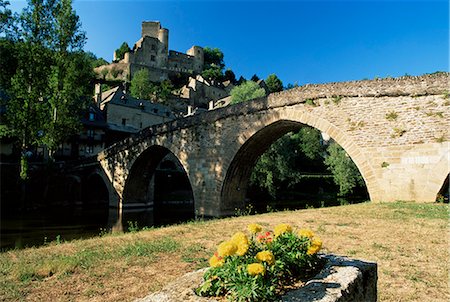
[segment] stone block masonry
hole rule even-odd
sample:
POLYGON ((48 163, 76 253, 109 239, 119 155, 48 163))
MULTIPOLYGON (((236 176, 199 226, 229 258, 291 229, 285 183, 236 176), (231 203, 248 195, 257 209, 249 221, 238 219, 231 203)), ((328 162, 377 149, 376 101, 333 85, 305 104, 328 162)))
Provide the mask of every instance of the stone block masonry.
MULTIPOLYGON (((282 296, 280 301, 287 302, 313 301, 320 302, 377 302, 377 263, 352 259, 333 255, 327 255, 323 257, 328 260, 321 272, 310 280, 302 287, 295 290, 289 291, 286 295, 282 296)), ((157 292, 134 302, 218 302, 216 298, 200 297, 195 295, 194 289, 202 283, 202 279, 205 269, 204 269, 185 275, 164 287, 161 291, 157 292)))
MULTIPOLYGON (((274 94, 267 97, 211 111, 198 115, 145 129, 135 136, 118 143, 100 154, 98 159, 109 178, 111 186, 116 190, 118 198, 112 205, 127 201, 127 187, 137 188, 136 181, 143 183, 147 181, 138 167, 148 162, 146 175, 152 175, 151 159, 160 156, 157 152, 171 152, 180 160, 191 182, 196 210, 199 215, 220 216, 233 214, 235 209, 243 207, 250 174, 257 158, 277 139, 288 132, 297 130, 305 125, 312 126, 327 134, 345 149, 357 166, 364 179, 372 201, 413 200, 423 202, 433 202, 450 170, 450 148, 448 128, 450 122, 449 73, 440 73, 426 76, 324 84, 304 86, 274 94)), ((139 195, 145 196, 145 192, 132 192, 139 195)))

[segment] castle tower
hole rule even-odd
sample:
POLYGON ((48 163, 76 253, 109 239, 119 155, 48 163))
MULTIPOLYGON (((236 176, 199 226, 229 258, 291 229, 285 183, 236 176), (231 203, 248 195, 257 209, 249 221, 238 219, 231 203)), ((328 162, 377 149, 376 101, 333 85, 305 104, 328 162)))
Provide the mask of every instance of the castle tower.
POLYGON ((142 38, 149 37, 153 38, 158 40, 159 42, 155 49, 151 49, 151 51, 154 51, 156 56, 155 61, 157 66, 162 67, 167 67, 169 44, 169 30, 161 27, 160 21, 143 21, 142 24, 142 30, 141 32, 142 38))
POLYGON ((194 57, 194 63, 193 70, 198 73, 200 73, 203 71, 204 61, 204 52, 202 47, 198 46, 192 46, 187 52, 187 54, 194 57))

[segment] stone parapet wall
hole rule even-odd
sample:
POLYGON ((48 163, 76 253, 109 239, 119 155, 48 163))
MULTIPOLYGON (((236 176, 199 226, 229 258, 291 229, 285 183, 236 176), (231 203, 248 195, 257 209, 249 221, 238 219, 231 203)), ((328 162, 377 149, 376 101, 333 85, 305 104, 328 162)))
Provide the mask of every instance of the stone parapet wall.
MULTIPOLYGON (((231 117, 250 114, 271 109, 290 107, 297 104, 301 104, 308 110, 321 116, 327 112, 339 126, 343 126, 352 132, 369 124, 363 119, 376 117, 378 121, 372 128, 392 124, 391 130, 385 136, 397 135, 393 129, 396 124, 404 124, 411 122, 418 126, 415 130, 427 122, 440 122, 439 130, 443 130, 450 118, 450 100, 447 96, 449 92, 449 73, 441 73, 440 74, 415 77, 404 77, 392 79, 369 80, 339 83, 319 84, 310 84, 278 93, 274 93, 266 97, 218 109, 201 114, 179 119, 169 123, 154 126, 143 131, 139 137, 144 137, 149 134, 155 134, 176 131, 180 129, 200 126, 231 117), (394 112, 399 114, 401 110, 406 114, 398 116, 397 123, 390 123, 385 115, 394 112), (316 106, 307 106, 307 100, 315 100, 316 106), (425 119, 420 123, 412 121, 415 117, 425 119), (336 97, 340 98, 337 105, 334 101, 336 97), (341 117, 341 121, 337 120, 336 116, 341 117), (345 115, 355 116, 353 119, 345 115)), ((131 137, 128 142, 118 143, 117 147, 124 144, 135 143, 139 141, 131 137)), ((417 143, 421 142, 419 135, 417 143)), ((443 133, 447 131, 439 131, 443 133)), ((401 140, 401 144, 405 143, 401 140)))
MULTIPOLYGON (((333 255, 325 255, 327 262, 321 272, 307 282, 303 287, 291 291, 281 297, 281 301, 286 302, 315 301, 318 302, 377 302, 377 264, 373 262, 362 261, 333 255)), ((162 290, 134 302, 218 302, 217 298, 199 297, 194 293, 194 289, 202 283, 202 279, 205 269, 187 274, 167 285, 162 290)))
POLYGON ((378 97, 389 96, 393 97, 402 96, 417 96, 441 94, 449 92, 449 88, 450 74, 445 72, 419 76, 407 76, 395 78, 389 78, 370 80, 366 80, 320 84, 308 84, 285 91, 272 94, 269 98, 269 103, 273 106, 285 106, 297 99, 308 99, 331 98, 336 96, 349 97, 378 97))

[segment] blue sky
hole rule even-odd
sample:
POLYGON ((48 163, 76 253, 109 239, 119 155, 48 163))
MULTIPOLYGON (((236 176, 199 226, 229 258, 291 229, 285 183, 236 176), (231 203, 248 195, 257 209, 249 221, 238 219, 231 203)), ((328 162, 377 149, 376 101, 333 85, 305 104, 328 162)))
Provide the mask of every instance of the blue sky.
MULTIPOLYGON (((169 31, 169 49, 185 52, 193 45, 217 47, 224 52, 226 66, 237 74, 249 78, 256 73, 261 79, 272 73, 277 74, 284 83, 321 83, 391 76, 412 75, 449 70, 449 5, 447 0, 399 1, 386 0, 370 1, 365 0, 283 1, 180 1, 74 0, 74 7, 80 17, 88 38, 85 49, 111 62, 113 52, 125 40, 131 47, 140 37, 141 21, 159 20, 169 31)), ((10 0, 12 9, 17 11, 24 7, 27 1, 10 0)))

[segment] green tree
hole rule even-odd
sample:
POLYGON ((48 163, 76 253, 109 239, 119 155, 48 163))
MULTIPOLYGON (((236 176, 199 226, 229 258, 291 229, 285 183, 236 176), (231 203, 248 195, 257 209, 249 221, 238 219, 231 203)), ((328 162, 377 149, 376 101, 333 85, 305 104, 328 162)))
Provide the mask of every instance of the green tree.
POLYGON ((27 178, 27 164, 26 151, 35 146, 42 144, 48 145, 51 155, 62 142, 77 131, 80 121, 79 113, 85 104, 84 100, 88 100, 91 92, 90 81, 93 76, 91 67, 82 50, 86 40, 85 35, 81 30, 79 19, 72 8, 72 0, 29 0, 28 5, 21 14, 19 24, 16 33, 20 44, 16 47, 17 53, 17 66, 16 71, 11 80, 10 98, 7 104, 5 123, 2 128, 1 135, 9 135, 16 138, 20 144, 22 152, 21 164, 21 178, 27 178))
POLYGON ((250 80, 254 82, 258 82, 260 79, 255 73, 251 78, 250 80))
POLYGON ((127 43, 128 42, 123 42, 119 48, 115 50, 115 57, 116 61, 119 61, 123 59, 125 55, 125 53, 132 51, 127 43))
POLYGON ((265 92, 263 88, 262 88, 256 83, 252 81, 247 81, 242 84, 233 88, 230 93, 231 95, 231 104, 234 104, 254 99, 259 98, 265 96, 265 92))
POLYGON ((0 0, 0 33, 4 35, 3 39, 4 38, 9 39, 15 39, 16 37, 16 32, 17 28, 16 25, 17 19, 17 15, 12 13, 12 11, 7 7, 10 5, 10 1, 0 0))
POLYGON ((208 69, 212 66, 216 66, 217 67, 221 70, 225 67, 224 60, 224 55, 222 51, 218 48, 214 48, 206 47, 203 49, 204 53, 204 62, 205 68, 203 69, 208 69))
POLYGON ((292 83, 287 84, 286 88, 285 88, 286 90, 291 89, 298 87, 299 87, 298 83, 296 81, 293 85, 292 83))
POLYGON ((339 186, 339 190, 340 195, 346 195, 352 193, 355 188, 359 186, 364 186, 364 181, 358 169, 354 163, 342 147, 335 143, 331 143, 327 149, 328 156, 325 159, 325 163, 330 171, 333 175, 334 182, 339 186))
POLYGON ((321 135, 320 131, 314 128, 305 126, 301 128, 298 132, 291 135, 291 137, 295 142, 298 147, 308 160, 313 160, 322 159, 324 149, 321 143, 321 135))
POLYGON ((85 52, 86 57, 89 61, 93 69, 100 66, 109 64, 110 63, 103 58, 98 58, 94 53, 90 52, 85 52))
POLYGON ((138 99, 149 99, 154 91, 153 90, 150 81, 150 74, 148 70, 149 69, 141 69, 135 73, 131 81, 131 83, 130 92, 132 96, 138 99))
POLYGON ((90 64, 82 50, 86 40, 85 34, 81 29, 81 22, 72 7, 72 0, 62 0, 56 3, 53 13, 54 19, 51 26, 55 29, 51 37, 53 54, 53 62, 48 79, 49 89, 49 94, 47 110, 47 116, 52 116, 51 122, 44 123, 44 131, 43 142, 49 148, 51 157, 57 149, 67 138, 68 134, 73 134, 79 131, 81 124, 80 122, 81 110, 85 108, 90 94, 89 80, 93 78, 93 72, 90 64))
POLYGON ((209 68, 202 71, 202 77, 207 80, 210 81, 218 81, 222 79, 223 77, 222 70, 218 67, 213 65, 209 68))
POLYGON ((283 136, 272 144, 260 157, 256 163, 250 178, 251 184, 266 190, 274 199, 278 191, 283 188, 291 187, 300 182, 302 172, 316 172, 324 169, 322 155, 324 150, 320 142, 320 132, 316 129, 304 126, 297 132, 289 133, 283 136))
POLYGON ((241 77, 238 79, 236 84, 239 85, 240 85, 247 81, 243 76, 239 76, 241 77))
POLYGON ((234 73, 231 69, 227 69, 224 74, 224 80, 229 80, 232 84, 236 84, 237 80, 236 81, 236 77, 234 73))
POLYGON ((256 185, 265 190, 274 198, 282 183, 289 178, 294 178, 297 173, 293 168, 295 163, 294 157, 295 153, 292 148, 292 144, 288 135, 286 135, 276 141, 260 156, 255 165, 250 178, 250 182, 252 185, 256 185))
POLYGON ((265 82, 271 93, 276 92, 282 91, 283 89, 283 84, 281 80, 274 74, 270 74, 266 79, 265 82))
POLYGON ((225 65, 224 62, 224 54, 220 49, 216 48, 204 47, 204 66, 202 74, 202 77, 210 81, 215 80, 213 81, 218 81, 223 80, 223 70, 225 65))
POLYGON ((167 101, 168 99, 171 95, 174 88, 170 80, 164 80, 158 85, 157 86, 156 90, 154 93, 158 100, 162 101, 163 102, 167 101))
POLYGON ((5 38, 0 38, 0 88, 1 91, 5 92, 9 90, 11 86, 11 79, 13 76, 15 74, 18 62, 17 61, 17 55, 19 50, 16 49, 19 43, 5 38))

